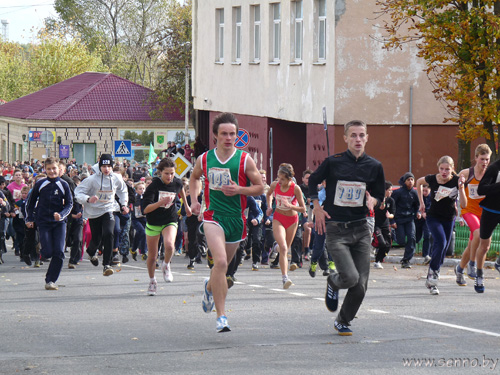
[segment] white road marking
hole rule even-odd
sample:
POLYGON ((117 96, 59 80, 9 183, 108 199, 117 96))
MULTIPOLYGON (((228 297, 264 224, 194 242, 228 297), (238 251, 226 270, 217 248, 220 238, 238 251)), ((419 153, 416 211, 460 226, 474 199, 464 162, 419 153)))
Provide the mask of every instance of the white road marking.
POLYGON ((371 310, 367 310, 369 311, 382 314, 390 314, 389 312, 381 310, 373 309, 369 309, 371 310))
POLYGON ((250 284, 247 286, 258 288, 262 288, 264 287, 260 285, 250 284))
POLYGON ((284 292, 287 290, 281 289, 271 289, 269 290, 280 292, 284 292))
POLYGON ((318 300, 323 302, 326 300, 323 298, 313 298, 314 300, 318 300))
POLYGON ((444 326, 461 330, 477 333, 483 334, 496 337, 500 337, 500 334, 498 333, 487 331, 472 328, 453 324, 437 321, 428 319, 424 319, 416 317, 404 315, 399 315, 399 317, 423 322, 438 325, 444 326))
POLYGON ((297 296, 308 296, 305 294, 301 293, 291 292, 290 294, 297 296))

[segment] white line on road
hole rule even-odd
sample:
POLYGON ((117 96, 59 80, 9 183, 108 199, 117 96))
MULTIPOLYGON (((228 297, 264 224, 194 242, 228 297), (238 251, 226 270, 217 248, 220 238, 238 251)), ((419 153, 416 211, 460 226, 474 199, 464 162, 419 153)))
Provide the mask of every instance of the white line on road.
POLYGON ((381 310, 373 309, 369 309, 371 310, 367 310, 369 311, 382 314, 390 314, 389 312, 381 310))
POLYGON ((269 290, 280 292, 284 292, 287 290, 281 289, 271 289, 269 290))
POLYGON ((258 288, 262 288, 264 287, 260 285, 250 284, 247 286, 258 288))
POLYGON ((323 302, 326 300, 323 298, 313 298, 314 300, 318 300, 323 302))
POLYGON ((498 333, 487 331, 472 328, 448 323, 442 322, 437 321, 428 319, 424 319, 416 317, 403 315, 399 315, 399 317, 410 319, 427 323, 439 325, 457 329, 483 334, 496 337, 500 337, 500 334, 498 333))
POLYGON ((289 293, 296 296, 307 296, 306 294, 294 292, 289 293))

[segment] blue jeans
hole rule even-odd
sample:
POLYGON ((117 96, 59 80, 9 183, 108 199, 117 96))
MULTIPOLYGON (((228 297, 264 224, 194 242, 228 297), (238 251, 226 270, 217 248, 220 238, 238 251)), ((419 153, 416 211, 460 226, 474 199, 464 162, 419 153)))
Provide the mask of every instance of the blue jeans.
POLYGON ((434 271, 439 271, 445 257, 447 249, 451 239, 455 222, 455 218, 450 221, 446 221, 431 217, 428 216, 426 220, 430 231, 434 241, 432 249, 432 259, 429 265, 430 269, 434 271))
POLYGON ((423 237, 422 252, 422 256, 425 257, 431 254, 430 243, 430 238, 431 236, 430 231, 428 227, 426 219, 420 219, 415 221, 416 231, 416 243, 420 242, 420 241, 423 237))
POLYGON ((145 230, 146 221, 144 217, 139 219, 134 218, 132 221, 132 226, 135 231, 135 235, 133 245, 131 250, 135 252, 138 248, 141 254, 147 254, 147 244, 145 230))
POLYGON ((369 225, 366 221, 358 226, 350 228, 343 228, 331 222, 326 222, 326 239, 328 252, 335 263, 337 271, 329 276, 329 280, 339 289, 348 289, 341 308, 336 319, 340 324, 349 325, 354 318, 364 298, 367 288, 370 268, 371 234, 369 225))
POLYGON ((396 235, 396 240, 399 245, 405 245, 405 250, 403 258, 403 261, 410 261, 414 255, 416 240, 416 235, 415 224, 413 220, 402 223, 397 222, 396 235))
POLYGON ((319 265, 322 270, 328 270, 327 255, 325 245, 325 241, 326 237, 325 234, 319 235, 313 228, 314 234, 313 249, 312 254, 310 260, 311 263, 319 263, 319 265))
POLYGON ((66 237, 66 232, 67 222, 56 222, 58 223, 43 224, 39 225, 39 238, 41 247, 40 251, 43 258, 51 259, 45 278, 46 283, 52 282, 56 282, 59 276, 63 266, 63 262, 65 257, 64 253, 66 237))

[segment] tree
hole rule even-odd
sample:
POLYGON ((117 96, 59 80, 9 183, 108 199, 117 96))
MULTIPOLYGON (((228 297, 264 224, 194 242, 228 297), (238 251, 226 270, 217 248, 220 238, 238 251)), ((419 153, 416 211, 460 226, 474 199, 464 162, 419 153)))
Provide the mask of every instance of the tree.
MULTIPOLYGON (((156 101, 161 104, 157 106, 157 115, 164 110, 173 110, 179 108, 183 109, 185 104, 186 80, 186 69, 189 69, 192 53, 191 38, 192 40, 192 0, 187 0, 184 5, 174 2, 169 9, 168 16, 168 28, 165 32, 161 44, 163 58, 159 66, 161 71, 160 78, 156 87, 156 101)), ((193 109, 191 96, 189 94, 189 110, 191 113, 193 109)), ((189 85, 187 86, 188 92, 190 92, 189 85)))
POLYGON ((59 21, 72 32, 73 36, 78 34, 91 50, 102 48, 104 52, 103 57, 103 63, 108 66, 112 72, 125 78, 152 88, 157 82, 158 64, 162 52, 157 47, 161 42, 168 24, 167 16, 169 5, 177 0, 55 0, 54 7, 59 16, 59 20, 48 20, 49 25, 59 21))
POLYGON ((32 80, 29 66, 24 49, 18 43, 0 42, 0 99, 7 101, 11 101, 35 91, 36 91, 37 87, 32 80))
POLYGON ((487 0, 483 1, 477 0, 470 1, 460 0, 451 1, 435 0, 378 0, 377 4, 381 6, 381 15, 390 16, 389 20, 384 21, 384 27, 388 34, 384 41, 386 49, 401 48, 406 43, 415 42, 419 50, 418 55, 426 61, 427 68, 426 72, 434 88, 433 92, 436 98, 444 102, 450 116, 443 121, 453 121, 459 124, 458 137, 466 143, 483 136, 493 152, 492 159, 499 157, 495 142, 498 138, 498 115, 500 107, 500 38, 500 1, 487 0))

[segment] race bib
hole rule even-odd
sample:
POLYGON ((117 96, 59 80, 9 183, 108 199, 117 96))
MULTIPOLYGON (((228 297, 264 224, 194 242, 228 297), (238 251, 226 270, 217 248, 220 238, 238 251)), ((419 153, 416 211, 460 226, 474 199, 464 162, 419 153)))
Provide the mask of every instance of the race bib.
POLYGON ((14 189, 13 192, 13 197, 15 201, 16 199, 16 201, 20 199, 21 199, 21 190, 18 190, 14 189))
POLYGON ((486 196, 479 196, 477 192, 478 184, 469 184, 468 186, 469 198, 472 199, 482 199, 486 196))
POLYGON ((134 210, 135 216, 136 218, 140 218, 144 216, 141 211, 141 207, 139 206, 134 206, 134 210))
POLYGON ((169 197, 171 198, 169 202, 165 205, 162 207, 167 208, 171 207, 175 200, 176 194, 171 192, 161 191, 159 191, 159 201, 165 198, 169 197))
POLYGON ((439 201, 444 198, 448 197, 452 198, 452 199, 456 197, 457 193, 457 188, 448 188, 443 186, 439 186, 434 199, 437 201, 439 201))
POLYGON ((334 202, 334 205, 345 207, 361 207, 364 205, 364 201, 366 189, 366 183, 362 182, 354 181, 347 181, 339 180, 337 183, 334 202))
POLYGON ((291 204, 293 197, 289 196, 285 196, 277 194, 275 197, 276 199, 276 208, 281 210, 286 211, 290 210, 292 209, 285 205, 285 202, 288 202, 288 204, 291 204))
POLYGON ((99 190, 96 195, 98 198, 98 202, 109 203, 109 202, 113 202, 114 198, 114 193, 113 191, 105 190, 99 190))
POLYGON ((221 190, 222 186, 230 185, 231 177, 229 168, 218 168, 214 167, 209 169, 208 173, 209 187, 210 190, 221 190))

